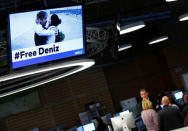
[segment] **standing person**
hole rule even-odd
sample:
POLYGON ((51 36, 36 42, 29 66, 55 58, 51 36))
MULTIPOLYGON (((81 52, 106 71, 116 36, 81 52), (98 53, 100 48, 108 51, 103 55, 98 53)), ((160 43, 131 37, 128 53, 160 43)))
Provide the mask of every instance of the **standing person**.
POLYGON ((56 34, 57 34, 57 32, 53 30, 47 30, 46 26, 45 28, 47 22, 47 18, 48 16, 46 12, 45 11, 41 11, 37 13, 36 23, 34 31, 35 31, 34 36, 35 45, 37 46, 41 45, 45 45, 47 41, 49 35, 50 36, 56 34))
POLYGON ((162 102, 163 108, 163 109, 159 111, 158 118, 159 116, 159 127, 160 131, 167 131, 183 127, 184 123, 183 122, 183 118, 181 112, 176 108, 177 107, 169 106, 170 102, 168 97, 166 96, 165 95, 162 99, 161 104, 162 102))
POLYGON ((173 95, 170 95, 168 96, 170 103, 169 105, 175 107, 179 110, 179 109, 178 105, 176 105, 174 100, 172 96, 173 95))
POLYGON ((151 101, 147 100, 149 99, 144 99, 142 102, 142 107, 143 111, 141 113, 141 117, 144 123, 145 124, 148 131, 156 131, 160 130, 158 128, 158 117, 156 111, 153 109, 151 101))
MULTIPOLYGON (((149 98, 149 93, 145 90, 147 89, 141 89, 140 91, 140 95, 142 99, 142 100, 146 99, 150 101, 151 101, 153 109, 155 109, 157 112, 160 108, 160 106, 158 105, 156 100, 150 97, 149 98)), ((140 103, 140 107, 142 110, 142 103, 140 103)))

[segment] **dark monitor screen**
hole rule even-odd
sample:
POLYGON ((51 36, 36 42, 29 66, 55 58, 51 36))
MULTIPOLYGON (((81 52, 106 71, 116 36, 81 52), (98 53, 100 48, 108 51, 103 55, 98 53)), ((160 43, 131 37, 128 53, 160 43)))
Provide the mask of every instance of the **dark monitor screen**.
POLYGON ((72 6, 60 8, 57 8, 41 10, 26 12, 19 13, 9 14, 9 30, 10 34, 11 56, 11 65, 12 69, 31 65, 66 58, 85 54, 85 30, 83 14, 84 14, 82 5, 75 5, 77 6, 72 6))

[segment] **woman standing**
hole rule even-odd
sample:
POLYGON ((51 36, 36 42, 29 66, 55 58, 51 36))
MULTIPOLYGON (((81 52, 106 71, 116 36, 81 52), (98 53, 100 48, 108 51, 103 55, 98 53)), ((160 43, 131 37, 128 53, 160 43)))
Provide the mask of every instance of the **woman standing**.
POLYGON ((143 111, 141 112, 141 116, 144 123, 148 131, 157 131, 159 130, 158 125, 158 117, 156 111, 153 109, 151 101, 150 101, 147 99, 143 99, 142 101, 142 105, 143 111))

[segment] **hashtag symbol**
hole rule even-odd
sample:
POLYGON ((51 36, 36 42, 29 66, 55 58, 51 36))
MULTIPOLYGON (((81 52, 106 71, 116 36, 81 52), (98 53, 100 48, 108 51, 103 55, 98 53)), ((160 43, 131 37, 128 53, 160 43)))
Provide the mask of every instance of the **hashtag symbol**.
POLYGON ((15 54, 15 60, 19 59, 20 54, 21 53, 17 52, 15 54))

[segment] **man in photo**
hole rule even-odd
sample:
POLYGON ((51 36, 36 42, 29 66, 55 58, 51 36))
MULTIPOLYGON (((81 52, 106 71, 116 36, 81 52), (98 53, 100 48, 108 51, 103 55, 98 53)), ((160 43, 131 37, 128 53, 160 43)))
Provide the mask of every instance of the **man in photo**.
POLYGON ((56 36, 58 32, 54 30, 48 30, 46 27, 47 19, 48 15, 45 11, 41 11, 37 13, 36 23, 35 30, 34 39, 36 47, 37 46, 43 45, 47 44, 48 37, 50 36, 54 36, 54 35, 56 36))

